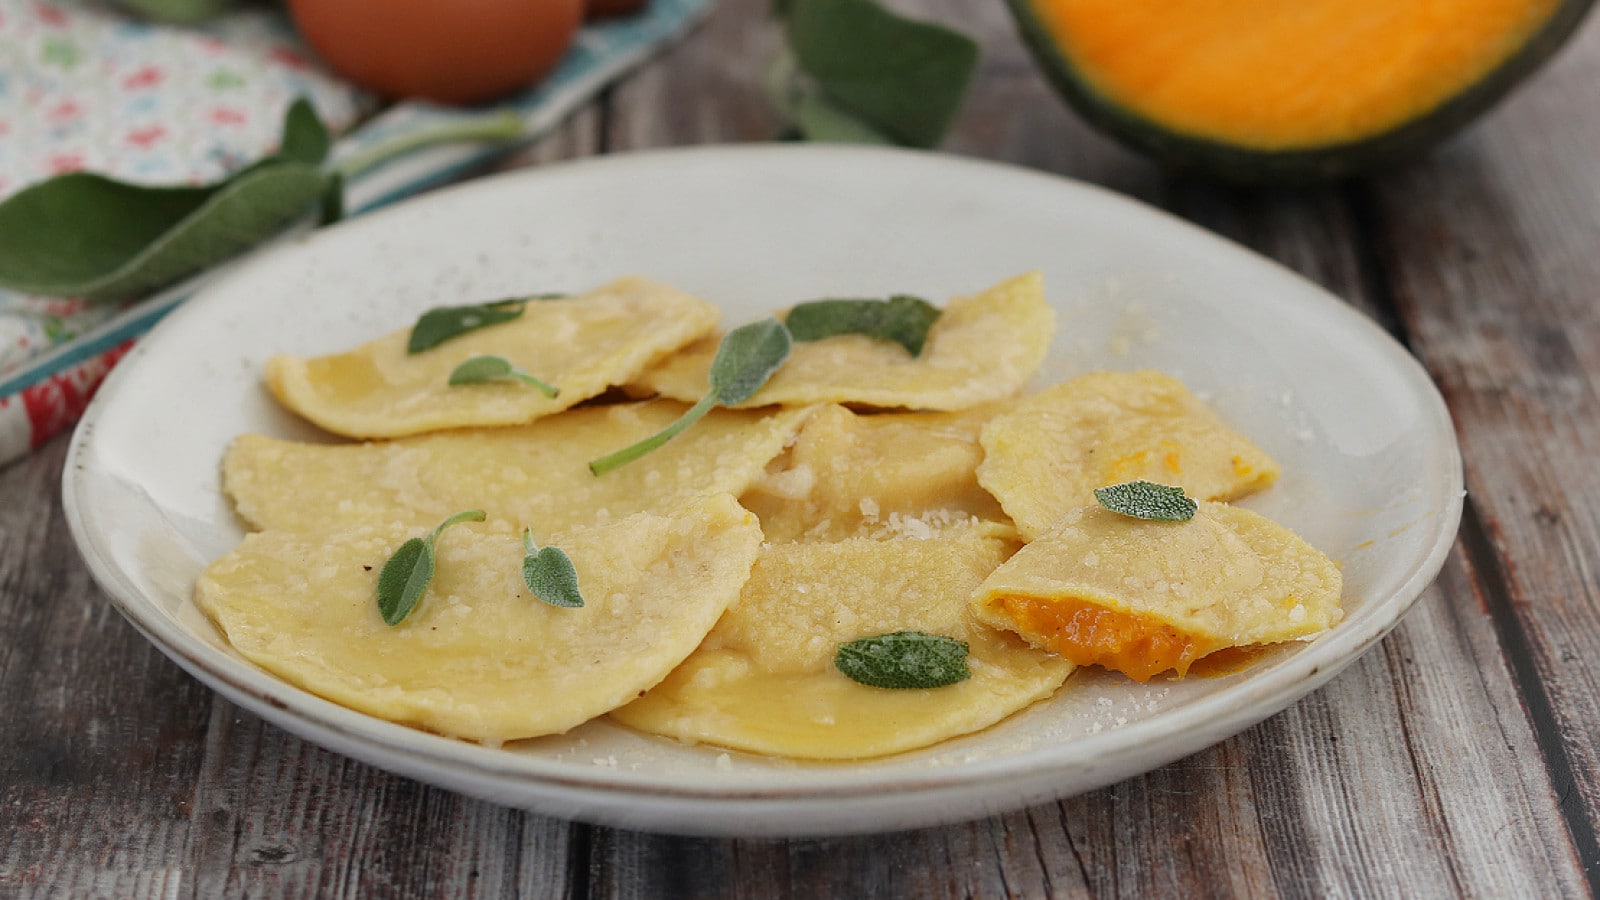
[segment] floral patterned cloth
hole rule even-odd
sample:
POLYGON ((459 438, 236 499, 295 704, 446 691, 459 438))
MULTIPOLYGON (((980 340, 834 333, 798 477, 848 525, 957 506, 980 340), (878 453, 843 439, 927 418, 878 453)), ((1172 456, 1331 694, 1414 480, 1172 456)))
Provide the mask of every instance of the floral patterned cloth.
MULTIPOLYGON (((58 173, 87 170, 141 183, 199 183, 218 179, 276 144, 285 108, 296 96, 307 95, 333 130, 346 130, 371 101, 320 71, 301 50, 286 22, 262 10, 229 16, 205 33, 127 21, 101 5, 67 6, 29 0, 0 0, 0 198, 58 173)), ((117 313, 117 306, 92 306, 77 300, 40 298, 0 291, 0 375, 8 374, 43 350, 67 341, 117 313)))
MULTIPOLYGON (((375 106, 373 99, 320 69, 277 11, 258 9, 224 15, 198 31, 134 21, 105 3, 32 0, 0 0, 0 198, 58 173, 85 169, 140 183, 202 183, 220 178, 274 148, 287 105, 298 96, 308 97, 334 133, 344 133, 375 106)), ((75 422, 101 381, 134 340, 187 295, 189 284, 147 298, 113 305, 0 292, 0 464, 15 459, 75 422)), ((539 85, 503 104, 519 114, 531 139, 610 81, 686 30, 708 10, 711 0, 654 0, 643 14, 587 25, 559 67, 539 85)), ((495 147, 432 148, 361 176, 348 185, 348 207, 355 213, 423 189, 485 160, 495 147)), ((390 107, 340 140, 335 154, 351 153, 382 139, 469 113, 409 102, 390 107)))

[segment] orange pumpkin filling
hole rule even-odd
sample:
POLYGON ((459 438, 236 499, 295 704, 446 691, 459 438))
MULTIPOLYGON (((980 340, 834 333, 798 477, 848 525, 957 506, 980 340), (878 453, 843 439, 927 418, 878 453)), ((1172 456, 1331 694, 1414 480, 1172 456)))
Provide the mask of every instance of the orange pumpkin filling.
POLYGON ((1035 597, 1000 597, 1000 607, 1029 642, 1054 652, 1080 666, 1101 665, 1143 682, 1164 671, 1175 670, 1179 676, 1186 675, 1192 663, 1219 649, 1214 642, 1196 639, 1151 617, 1114 610, 1074 598, 1043 600, 1035 597))
POLYGON ((1165 0, 1031 0, 1036 12, 1072 65, 1095 91, 1148 120, 1190 134, 1263 150, 1307 148, 1355 141, 1388 131, 1427 112, 1477 82, 1515 54, 1560 6, 1559 0, 1165 0))

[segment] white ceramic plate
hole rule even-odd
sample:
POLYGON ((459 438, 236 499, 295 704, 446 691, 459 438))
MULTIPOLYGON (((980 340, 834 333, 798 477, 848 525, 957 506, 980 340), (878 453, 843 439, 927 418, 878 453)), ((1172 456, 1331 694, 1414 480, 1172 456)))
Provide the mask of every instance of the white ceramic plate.
POLYGON ((676 151, 597 159, 479 180, 338 226, 254 258, 171 316, 119 366, 79 425, 64 476, 69 524, 91 569, 122 613, 163 652, 234 702, 311 741, 420 780, 549 814, 649 830, 728 835, 798 835, 885 830, 977 817, 1094 788, 1182 757, 1265 718, 1326 681, 1390 630, 1439 569, 1458 526, 1464 482, 1446 407, 1420 367, 1378 327, 1296 275, 1185 223, 1103 190, 1019 169, 936 155, 837 147, 759 146, 676 151), (313 432, 273 406, 257 377, 271 352, 329 353, 406 324, 427 307, 513 294, 588 287, 630 272, 658 277, 716 302, 734 324, 804 298, 912 292, 941 300, 1037 267, 1061 322, 1041 384, 1093 369, 1157 367, 1182 378, 1284 465, 1282 483, 1247 504, 1289 525, 1344 565, 1346 619, 1331 632, 1231 677, 1141 684, 1095 670, 1077 673, 1059 694, 984 732, 903 756, 851 764, 804 764, 679 745, 597 721, 566 735, 494 749, 431 735, 356 713, 279 681, 237 656, 189 599, 196 574, 243 535, 219 488, 219 461, 230 438, 247 431, 314 439, 313 432))

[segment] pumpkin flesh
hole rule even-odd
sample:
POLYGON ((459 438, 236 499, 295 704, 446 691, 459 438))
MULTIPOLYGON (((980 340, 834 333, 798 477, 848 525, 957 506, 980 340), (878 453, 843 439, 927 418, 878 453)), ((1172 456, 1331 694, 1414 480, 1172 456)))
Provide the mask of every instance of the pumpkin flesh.
POLYGON ((1000 598, 1000 614, 1014 623, 1019 633, 1033 646, 1051 651, 1080 666, 1100 665, 1143 682, 1164 671, 1173 670, 1182 678, 1194 662, 1219 649, 1214 642, 1186 633, 1151 616, 1119 610, 1077 598, 1044 599, 1018 596, 1000 598))
POLYGON ((1560 9, 1558 0, 1264 0, 1030 0, 1039 23, 1086 87, 1116 106, 1172 132, 1254 150, 1287 151, 1353 143, 1379 135, 1424 116, 1489 75, 1517 54, 1560 9))

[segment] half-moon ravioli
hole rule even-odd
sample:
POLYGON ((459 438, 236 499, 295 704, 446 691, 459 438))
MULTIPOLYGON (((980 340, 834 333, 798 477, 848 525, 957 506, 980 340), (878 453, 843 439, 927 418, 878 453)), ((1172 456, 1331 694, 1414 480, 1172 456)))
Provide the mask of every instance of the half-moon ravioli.
POLYGON ((1263 451, 1224 422, 1174 378, 1155 371, 1089 373, 1014 403, 1010 410, 994 417, 983 429, 981 440, 986 455, 978 470, 978 481, 998 499, 1025 539, 1033 540, 1069 510, 1095 503, 1093 490, 1113 484, 1142 480, 1183 488, 1188 496, 1211 500, 1233 500, 1271 485, 1278 477, 1278 465, 1263 451))
POLYGON ((829 543, 766 544, 742 593, 698 651, 643 698, 611 713, 615 720, 643 731, 754 752, 813 759, 847 759, 879 756, 910 750, 986 727, 1057 690, 1074 666, 1069 661, 1031 648, 1012 635, 977 622, 968 610, 971 593, 1015 545, 972 530, 920 540, 877 540, 861 538, 829 543), (969 643, 971 678, 941 688, 892 690, 857 684, 832 665, 841 642, 904 630, 941 634, 969 643))
POLYGON ((376 443, 333 445, 300 443, 247 434, 234 440, 223 461, 223 484, 241 516, 257 528, 310 531, 360 524, 432 525, 461 509, 482 508, 492 517, 546 531, 615 519, 637 511, 667 512, 708 493, 740 493, 784 447, 811 411, 804 408, 773 413, 715 410, 666 445, 628 465, 598 477, 587 470, 588 461, 651 435, 677 418, 687 407, 664 400, 574 409, 519 427, 449 431, 376 443))
POLYGON ((269 358, 264 372, 268 387, 284 406, 331 432, 357 438, 402 436, 441 429, 522 424, 569 407, 633 378, 663 356, 714 330, 719 314, 711 304, 660 283, 628 277, 578 297, 528 301, 517 319, 472 331, 416 354, 406 352, 410 328, 398 330, 347 352, 310 359, 280 354, 269 358), (554 399, 517 381, 450 386, 449 375, 461 362, 478 355, 498 355, 560 390, 554 399))
MULTIPOLYGON (((738 406, 801 405, 822 402, 848 403, 883 408, 958 410, 1014 395, 1028 382, 1043 361, 1054 334, 1055 313, 1044 297, 1041 275, 1030 273, 1007 280, 977 295, 952 299, 930 329, 921 355, 912 358, 899 344, 855 334, 838 335, 816 341, 796 343, 787 361, 760 390, 738 406)), ((671 357, 636 380, 633 388, 691 402, 700 399, 708 391, 708 373, 719 342, 708 338, 671 357)))
POLYGON ((1308 637, 1333 626, 1340 618, 1341 575, 1333 562, 1291 531, 1250 510, 1201 501, 1194 517, 1182 523, 1131 518, 1096 506, 1069 511, 1052 530, 1026 546, 985 580, 973 602, 978 619, 996 627, 1014 630, 1032 644, 1084 665, 1100 664, 1142 681, 1169 669, 1183 676, 1194 661, 1225 648, 1252 647, 1308 637))
POLYGON ((759 525, 731 496, 721 494, 671 515, 639 514, 609 525, 539 536, 542 543, 563 548, 576 566, 584 607, 554 608, 535 599, 521 582, 522 545, 514 531, 489 523, 451 527, 439 537, 436 573, 416 611, 395 627, 384 623, 375 604, 376 581, 383 562, 415 529, 380 527, 310 535, 275 531, 253 534, 203 572, 196 586, 196 601, 242 655, 277 675, 323 697, 369 714, 452 736, 495 742, 563 732, 630 700, 651 687, 694 650, 743 586, 761 541, 759 525))

